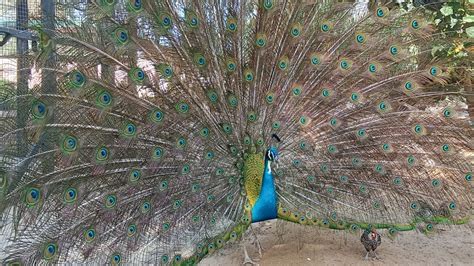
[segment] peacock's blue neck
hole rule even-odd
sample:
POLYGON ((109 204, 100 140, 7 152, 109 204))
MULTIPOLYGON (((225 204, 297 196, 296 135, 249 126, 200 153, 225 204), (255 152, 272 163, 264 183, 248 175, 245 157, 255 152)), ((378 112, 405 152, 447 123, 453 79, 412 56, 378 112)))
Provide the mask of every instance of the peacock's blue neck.
POLYGON ((273 219, 277 217, 277 200, 274 181, 272 173, 271 165, 271 161, 266 158, 265 161, 264 173, 263 177, 262 184, 259 196, 255 204, 252 209, 252 222, 256 222, 273 219))

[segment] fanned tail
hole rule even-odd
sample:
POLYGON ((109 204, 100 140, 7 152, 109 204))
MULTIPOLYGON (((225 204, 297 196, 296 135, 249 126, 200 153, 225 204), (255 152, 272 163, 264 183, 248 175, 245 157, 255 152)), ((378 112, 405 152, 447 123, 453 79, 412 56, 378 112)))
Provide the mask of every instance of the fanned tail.
MULTIPOLYGON (((274 144, 274 133, 279 139, 280 160, 274 174, 279 204, 279 218, 338 229, 356 230, 369 224, 395 231, 412 229, 422 223, 429 232, 436 223, 462 223, 472 215, 472 131, 463 88, 453 83, 449 74, 453 68, 445 58, 432 56, 432 47, 448 45, 452 40, 439 33, 426 20, 423 6, 406 12, 392 4, 376 6, 374 12, 358 12, 354 4, 322 1, 182 1, 96 0, 88 4, 79 21, 57 20, 54 28, 39 26, 39 53, 32 56, 43 81, 23 95, 0 94, 1 103, 8 116, 29 116, 25 125, 2 119, 0 169, 1 231, 8 239, 2 254, 6 263, 36 264, 42 261, 57 263, 68 262, 126 264, 194 264, 229 241, 236 241, 249 226, 251 203, 245 189, 245 159, 258 155, 274 144)), ((472 54, 468 52, 466 60, 472 60, 472 54)))

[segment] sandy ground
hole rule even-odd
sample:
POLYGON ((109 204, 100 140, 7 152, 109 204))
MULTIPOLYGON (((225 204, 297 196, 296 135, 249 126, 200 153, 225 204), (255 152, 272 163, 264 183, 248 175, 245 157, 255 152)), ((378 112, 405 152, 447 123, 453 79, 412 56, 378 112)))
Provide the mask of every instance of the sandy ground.
POLYGON ((278 220, 252 224, 252 230, 248 232, 240 243, 228 244, 222 249, 204 259, 199 265, 242 265, 244 258, 243 245, 246 246, 250 257, 260 265, 394 265, 474 265, 474 223, 454 227, 438 228, 435 233, 428 235, 415 231, 401 232, 394 241, 387 237, 385 230, 381 230, 382 244, 376 251, 381 260, 371 259, 364 261, 365 250, 360 241, 360 234, 351 234, 351 233, 300 225, 278 220), (263 250, 260 260, 256 243, 257 237, 263 250))

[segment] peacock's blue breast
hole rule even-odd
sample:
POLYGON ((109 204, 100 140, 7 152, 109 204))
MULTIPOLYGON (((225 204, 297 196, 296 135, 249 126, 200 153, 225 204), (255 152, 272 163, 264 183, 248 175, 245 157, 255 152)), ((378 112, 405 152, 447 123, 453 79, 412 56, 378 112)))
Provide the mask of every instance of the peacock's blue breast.
POLYGON ((261 191, 259 196, 255 204, 252 209, 252 222, 256 222, 268 220, 277 218, 277 200, 274 182, 272 172, 270 167, 270 163, 266 161, 261 191))

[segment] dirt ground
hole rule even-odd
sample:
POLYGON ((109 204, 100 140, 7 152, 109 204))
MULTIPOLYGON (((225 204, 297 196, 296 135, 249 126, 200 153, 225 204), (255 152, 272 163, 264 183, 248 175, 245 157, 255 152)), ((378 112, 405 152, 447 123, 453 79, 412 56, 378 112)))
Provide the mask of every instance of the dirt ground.
POLYGON ((228 244, 222 249, 201 261, 200 265, 242 265, 244 258, 243 244, 245 245, 251 258, 260 265, 395 265, 474 265, 474 223, 451 227, 438 227, 435 233, 428 235, 416 231, 402 232, 394 240, 388 239, 386 230, 381 230, 382 244, 376 251, 381 260, 372 259, 364 260, 365 250, 360 241, 360 234, 351 234, 351 233, 300 225, 278 220, 252 224, 252 230, 248 232, 240 243, 228 244), (263 250, 261 259, 259 256, 256 238, 259 241, 263 250))

